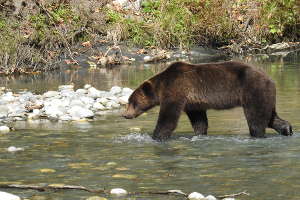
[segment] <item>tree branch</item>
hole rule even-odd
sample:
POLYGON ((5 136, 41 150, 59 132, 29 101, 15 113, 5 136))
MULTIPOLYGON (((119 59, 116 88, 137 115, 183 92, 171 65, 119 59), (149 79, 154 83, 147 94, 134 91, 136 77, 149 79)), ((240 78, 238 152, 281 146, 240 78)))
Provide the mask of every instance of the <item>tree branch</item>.
MULTIPOLYGON (((25 189, 37 190, 36 191, 42 192, 50 190, 80 190, 92 193, 97 193, 109 195, 111 191, 103 189, 99 189, 95 190, 96 189, 90 189, 83 186, 72 185, 56 184, 49 184, 41 185, 43 184, 38 185, 24 184, 0 184, 0 188, 4 188, 25 189)), ((179 195, 184 197, 187 198, 188 194, 185 193, 180 190, 169 190, 165 191, 146 191, 130 192, 127 194, 132 195, 136 195, 145 194, 150 195, 148 194, 157 195, 179 195)), ((220 196, 217 196, 218 199, 223 199, 227 197, 233 197, 245 195, 247 196, 251 195, 245 191, 242 192, 220 196)))

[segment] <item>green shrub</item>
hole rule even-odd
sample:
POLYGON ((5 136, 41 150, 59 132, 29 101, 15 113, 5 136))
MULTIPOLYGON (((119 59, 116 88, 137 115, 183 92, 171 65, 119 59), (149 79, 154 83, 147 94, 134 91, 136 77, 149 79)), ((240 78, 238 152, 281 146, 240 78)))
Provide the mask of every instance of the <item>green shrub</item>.
POLYGON ((300 14, 299 12, 300 8, 297 4, 298 0, 274 0, 270 1, 266 0, 261 0, 262 5, 261 10, 261 25, 268 31, 264 35, 272 40, 280 39, 284 38, 288 38, 291 40, 298 38, 300 35, 300 14))

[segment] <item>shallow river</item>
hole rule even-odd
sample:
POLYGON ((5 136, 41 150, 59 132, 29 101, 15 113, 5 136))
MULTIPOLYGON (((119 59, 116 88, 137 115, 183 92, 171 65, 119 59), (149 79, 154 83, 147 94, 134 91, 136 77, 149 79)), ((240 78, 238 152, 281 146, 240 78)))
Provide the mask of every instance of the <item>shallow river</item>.
MULTIPOLYGON (((277 85, 277 109, 280 116, 289 121, 293 126, 295 134, 291 137, 278 136, 273 130, 267 130, 267 139, 254 139, 249 137, 246 121, 240 108, 224 111, 208 111, 209 127, 208 136, 193 137, 193 131, 186 116, 182 115, 177 129, 172 139, 165 143, 158 143, 153 141, 150 136, 156 122, 158 110, 157 108, 134 120, 127 120, 120 118, 120 111, 99 117, 96 121, 66 123, 43 121, 21 122, 13 124, 17 130, 9 134, 0 134, 0 183, 16 183, 31 184, 50 183, 76 185, 80 185, 92 188, 110 188, 121 187, 131 191, 149 191, 179 189, 187 193, 197 191, 205 194, 220 195, 240 192, 245 190, 249 192, 251 196, 243 196, 238 199, 252 200, 273 199, 271 200, 300 199, 300 131, 300 54, 293 54, 284 58, 268 57, 243 58, 243 60, 262 68, 273 78, 277 85), (24 151, 12 153, 5 150, 10 146, 23 147, 24 151)), ((16 91, 26 89, 39 93, 49 90, 56 90, 58 85, 74 83, 77 88, 89 83, 99 89, 108 89, 115 85, 134 88, 145 79, 164 68, 166 64, 154 64, 150 65, 124 66, 110 70, 101 70, 89 71, 84 68, 63 70, 58 72, 14 78, 0 78, 1 86, 6 86, 16 91)), ((40 192, 29 190, 1 189, 32 200, 65 200, 84 199, 96 195, 82 191, 58 191, 40 192)), ((158 200, 160 199, 175 200, 183 197, 152 195, 139 195, 120 199, 158 200)), ((114 199, 109 196, 99 195, 108 199, 114 199)))

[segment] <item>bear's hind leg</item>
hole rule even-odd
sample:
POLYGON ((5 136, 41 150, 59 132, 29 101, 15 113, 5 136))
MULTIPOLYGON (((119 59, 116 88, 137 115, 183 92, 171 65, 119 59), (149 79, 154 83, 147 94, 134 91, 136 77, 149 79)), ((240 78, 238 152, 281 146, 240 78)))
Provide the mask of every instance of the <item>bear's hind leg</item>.
POLYGON ((265 138, 265 130, 271 117, 271 115, 270 113, 269 115, 267 110, 262 108, 260 109, 259 109, 256 107, 244 107, 244 111, 247 121, 251 137, 265 138))
POLYGON ((207 115, 205 109, 204 111, 198 110, 200 111, 192 111, 187 110, 186 113, 187 114, 196 135, 207 135, 208 123, 207 115))
POLYGON ((287 136, 292 135, 293 133, 292 127, 289 122, 280 118, 274 110, 272 113, 272 118, 268 126, 269 127, 277 131, 279 134, 287 136))
POLYGON ((155 130, 154 129, 153 135, 153 139, 162 141, 167 139, 169 138, 176 127, 182 110, 184 106, 184 101, 178 102, 173 101, 175 102, 165 102, 161 103, 159 115, 155 130))

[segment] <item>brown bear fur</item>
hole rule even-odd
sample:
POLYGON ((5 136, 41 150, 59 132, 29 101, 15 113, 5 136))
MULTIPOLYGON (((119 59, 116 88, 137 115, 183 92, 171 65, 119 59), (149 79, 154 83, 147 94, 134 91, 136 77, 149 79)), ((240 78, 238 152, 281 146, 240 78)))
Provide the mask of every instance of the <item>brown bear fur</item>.
POLYGON ((123 117, 130 119, 136 117, 155 106, 160 104, 160 111, 156 127, 153 134, 153 139, 163 140, 169 138, 176 127, 182 110, 187 114, 194 129, 196 135, 207 135, 208 123, 206 110, 211 109, 221 110, 228 109, 239 106, 243 107, 251 136, 256 137, 264 137, 266 128, 269 127, 274 129, 282 135, 292 135, 292 127, 288 122, 279 118, 276 112, 275 106, 276 102, 276 90, 274 82, 262 71, 243 63, 232 61, 225 62, 202 64, 195 65, 182 62, 178 62, 171 64, 168 68, 142 83, 132 94, 129 99, 129 103, 123 117))

